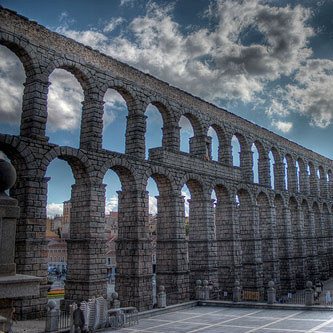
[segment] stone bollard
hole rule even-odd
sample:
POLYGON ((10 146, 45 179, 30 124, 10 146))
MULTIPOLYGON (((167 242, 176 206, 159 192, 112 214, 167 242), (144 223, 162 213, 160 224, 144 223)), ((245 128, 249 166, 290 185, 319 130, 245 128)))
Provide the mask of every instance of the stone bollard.
POLYGON ((314 294, 313 285, 311 281, 309 281, 306 283, 305 298, 305 305, 308 306, 312 306, 314 303, 314 294))
POLYGON ((117 309, 120 308, 120 301, 118 299, 118 294, 117 292, 113 292, 111 296, 112 298, 112 307, 113 309, 117 309))
POLYGON ((275 286, 274 281, 270 281, 268 282, 267 299, 267 303, 270 304, 274 304, 276 301, 276 291, 274 287, 275 286))
POLYGON ((202 298, 202 291, 201 280, 196 280, 195 295, 195 299, 197 300, 201 300, 202 298))
POLYGON ((235 287, 233 289, 233 302, 240 302, 241 300, 241 292, 240 283, 237 279, 235 282, 235 287))
POLYGON ((162 285, 160 285, 159 288, 159 292, 157 298, 157 304, 158 302, 157 307, 160 308, 165 308, 166 306, 166 296, 165 287, 162 285))
POLYGON ((60 316, 59 310, 56 310, 56 302, 53 300, 49 300, 47 306, 46 320, 45 331, 47 333, 54 332, 58 332, 59 324, 59 314, 60 316))
POLYGON ((203 280, 202 295, 202 300, 209 300, 210 298, 210 287, 207 280, 203 280))

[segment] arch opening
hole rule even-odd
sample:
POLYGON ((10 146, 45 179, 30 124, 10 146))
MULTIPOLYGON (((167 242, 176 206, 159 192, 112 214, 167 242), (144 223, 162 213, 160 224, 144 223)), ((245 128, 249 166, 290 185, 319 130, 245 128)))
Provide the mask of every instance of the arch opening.
POLYGON ((148 157, 149 153, 149 149, 150 149, 162 146, 163 132, 162 134, 163 126, 163 119, 160 110, 154 105, 153 104, 149 104, 146 110, 147 121, 146 134, 145 136, 146 140, 146 160, 148 157))
POLYGON ((253 164, 252 168, 253 174, 253 182, 259 184, 259 151, 255 143, 254 142, 251 146, 251 150, 253 154, 252 153, 253 164))
POLYGON ((285 156, 283 160, 284 166, 284 190, 288 190, 289 186, 288 177, 288 161, 286 157, 285 156))
POLYGON ((269 159, 270 177, 270 185, 271 189, 275 190, 275 174, 274 170, 275 160, 274 155, 272 151, 270 151, 268 155, 269 159))
POLYGON ((301 192, 301 173, 300 173, 301 171, 298 159, 296 162, 296 170, 297 186, 297 192, 301 192))
POLYGON ((103 133, 102 148, 113 151, 121 153, 125 153, 126 130, 128 110, 126 101, 122 95, 115 89, 109 88, 106 92, 104 96, 104 100, 103 127, 103 133))
POLYGON ((188 153, 190 153, 190 140, 194 135, 194 130, 192 125, 189 119, 185 116, 181 116, 180 121, 179 119, 180 135, 180 151, 188 153))
POLYGON ((219 139, 216 131, 212 126, 210 127, 209 127, 207 135, 211 137, 211 159, 214 161, 219 161, 219 139))
POLYGON ((57 158, 56 157, 48 166, 45 176, 50 178, 47 184, 46 209, 46 238, 48 241, 47 249, 48 259, 48 280, 52 282, 51 290, 61 287, 65 289, 65 284, 67 272, 71 265, 68 260, 69 250, 67 242, 71 237, 71 220, 72 196, 71 187, 75 182, 73 170, 67 161, 57 158))
POLYGON ((240 142, 237 136, 235 135, 233 135, 231 140, 232 152, 232 156, 233 166, 235 166, 240 167, 241 163, 240 162, 240 157, 241 147, 240 142))
POLYGON ((49 77, 49 81, 51 84, 49 88, 47 106, 47 112, 46 135, 50 138, 50 142, 63 146, 79 147, 80 128, 81 124, 82 110, 82 103, 84 100, 84 94, 81 86, 74 74, 64 69, 58 68, 53 71, 49 77))
POLYGON ((18 135, 20 131, 20 125, 22 108, 24 87, 24 83, 26 79, 25 71, 22 63, 15 53, 5 46, 0 45, 0 101, 1 99, 0 108, 1 121, 0 124, 0 132, 5 134, 18 135))

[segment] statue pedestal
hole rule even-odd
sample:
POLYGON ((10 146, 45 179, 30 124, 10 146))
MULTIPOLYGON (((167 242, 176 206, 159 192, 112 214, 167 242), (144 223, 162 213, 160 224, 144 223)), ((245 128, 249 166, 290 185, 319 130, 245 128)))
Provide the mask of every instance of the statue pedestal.
POLYGON ((31 276, 17 274, 13 276, 0 276, 0 299, 13 298, 19 298, 28 296, 39 295, 39 286, 42 278, 31 276))
POLYGON ((15 257, 15 247, 16 225, 20 211, 17 200, 6 195, 5 191, 14 185, 16 178, 16 172, 12 165, 0 158, 0 254, 0 310, 1 324, 0 328, 6 331, 10 329, 12 323, 13 305, 13 299, 38 295, 42 278, 26 275, 16 274, 16 265, 14 261, 15 257))

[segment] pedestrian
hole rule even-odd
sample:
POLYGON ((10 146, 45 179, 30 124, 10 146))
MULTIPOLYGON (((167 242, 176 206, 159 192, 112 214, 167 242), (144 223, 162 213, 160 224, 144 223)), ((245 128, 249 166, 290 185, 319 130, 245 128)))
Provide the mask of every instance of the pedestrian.
POLYGON ((317 294, 317 299, 321 298, 320 297, 321 291, 321 285, 319 281, 318 280, 315 286, 315 291, 317 294))
POLYGON ((13 307, 11 311, 10 317, 8 321, 10 326, 9 327, 9 331, 5 330, 5 332, 12 333, 13 333, 13 329, 12 327, 14 322, 16 322, 16 311, 14 307, 13 307))
POLYGON ((74 310, 73 315, 73 321, 74 325, 75 333, 82 333, 85 324, 85 320, 83 311, 80 309, 81 303, 78 303, 78 306, 76 310, 74 310), (78 330, 79 328, 80 330, 80 331, 78 330))

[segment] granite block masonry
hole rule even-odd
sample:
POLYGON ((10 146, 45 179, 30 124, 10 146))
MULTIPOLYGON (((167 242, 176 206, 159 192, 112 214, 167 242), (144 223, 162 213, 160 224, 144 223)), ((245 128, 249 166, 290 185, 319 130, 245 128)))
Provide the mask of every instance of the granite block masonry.
POLYGON ((333 274, 333 230, 332 217, 333 195, 333 164, 331 160, 256 125, 99 52, 49 30, 37 23, 1 7, 0 12, 0 43, 15 53, 21 61, 26 73, 19 135, 0 134, 0 149, 9 157, 17 172, 17 181, 10 193, 17 200, 20 212, 16 228, 15 262, 17 273, 37 276, 43 278, 39 297, 23 298, 15 303, 22 317, 40 317, 46 306, 47 246, 45 239, 47 190, 48 179, 45 174, 50 163, 57 157, 68 162, 75 178, 71 195, 72 206, 65 297, 68 302, 101 296, 106 297, 107 285, 105 255, 104 218, 105 186, 102 179, 110 168, 119 176, 122 187, 118 193, 119 219, 118 223, 116 291, 123 306, 134 306, 143 311, 153 306, 152 269, 152 248, 148 227, 148 206, 147 180, 153 177, 159 189, 158 204, 156 257, 156 286, 164 285, 168 304, 183 302, 195 296, 195 280, 208 280, 222 290, 232 292, 237 280, 242 290, 262 292, 272 280, 277 295, 304 287, 308 280, 326 279, 333 274), (65 69, 74 75, 81 84, 84 94, 81 111, 80 148, 59 146, 51 142, 45 133, 48 116, 47 100, 50 74, 57 68, 65 69), (126 102, 128 110, 124 155, 102 148, 103 130, 104 95, 109 88, 120 92, 126 102), (147 108, 150 103, 157 107, 163 119, 163 135, 161 147, 150 149, 148 159, 145 155, 147 108), (180 133, 179 120, 183 115, 189 119, 194 130, 189 153, 180 152, 180 133), (191 191, 189 236, 187 240, 184 219, 184 198, 180 192, 185 183, 191 191), (219 142, 217 162, 211 159, 211 137, 207 134, 210 127, 215 129, 219 142), (240 167, 233 166, 231 141, 234 134, 240 142, 240 167), (252 143, 256 145, 259 153, 259 181, 254 183, 252 143), (269 162, 270 152, 274 157, 274 166, 272 174, 269 162), (216 206, 210 197, 214 189, 217 199, 216 206))

